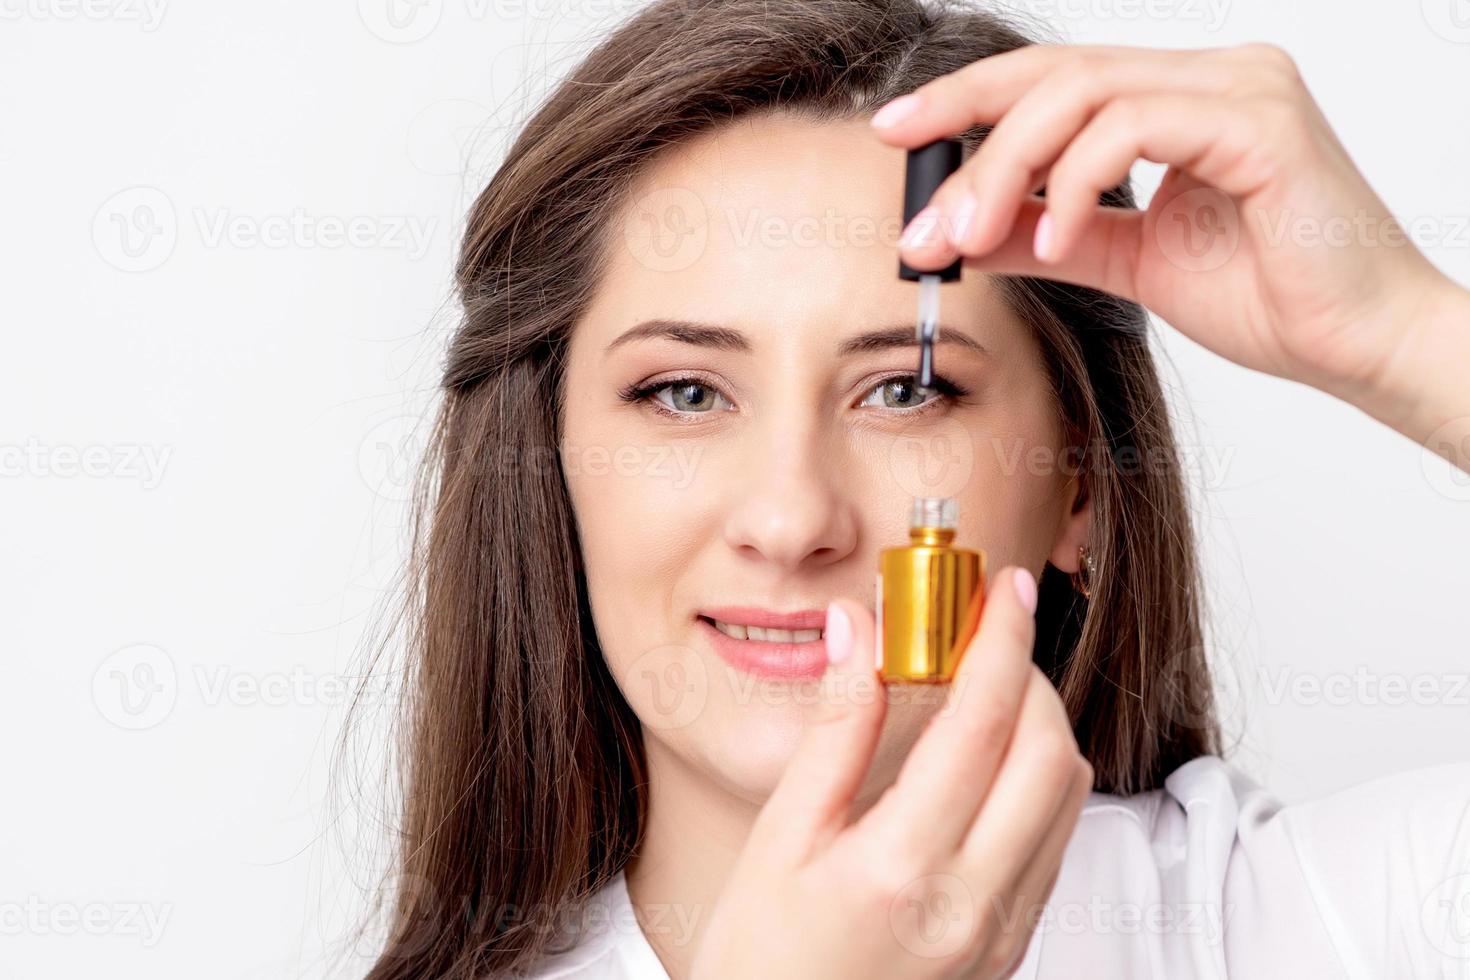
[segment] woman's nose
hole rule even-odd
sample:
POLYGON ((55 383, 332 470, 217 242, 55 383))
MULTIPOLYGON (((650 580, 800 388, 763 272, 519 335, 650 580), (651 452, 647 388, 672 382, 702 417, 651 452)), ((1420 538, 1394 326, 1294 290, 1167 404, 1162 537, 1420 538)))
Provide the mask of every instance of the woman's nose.
POLYGON ((738 480, 725 526, 725 540, 735 551, 791 569, 834 564, 851 555, 857 546, 859 521, 853 497, 843 489, 851 484, 852 474, 842 472, 835 450, 819 444, 815 436, 804 437, 788 429, 748 455, 744 475, 738 480))

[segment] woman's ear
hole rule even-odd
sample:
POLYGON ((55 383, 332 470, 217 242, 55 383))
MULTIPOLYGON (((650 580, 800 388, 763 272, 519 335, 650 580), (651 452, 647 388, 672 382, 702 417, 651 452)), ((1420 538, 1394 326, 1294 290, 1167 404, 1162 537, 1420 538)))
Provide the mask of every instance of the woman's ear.
POLYGON ((1058 531, 1049 559, 1050 563, 1061 571, 1070 574, 1075 574, 1080 568, 1079 549, 1090 542, 1093 511, 1091 497, 1079 474, 1070 480, 1064 497, 1066 512, 1058 527, 1058 531))

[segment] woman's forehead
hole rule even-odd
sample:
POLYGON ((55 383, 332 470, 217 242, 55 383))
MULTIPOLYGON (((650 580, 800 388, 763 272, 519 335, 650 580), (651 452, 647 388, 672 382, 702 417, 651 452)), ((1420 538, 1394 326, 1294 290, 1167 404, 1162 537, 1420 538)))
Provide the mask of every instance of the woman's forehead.
MULTIPOLYGON (((731 123, 660 153, 632 186, 609 231, 603 277, 588 317, 613 331, 655 317, 763 325, 780 330, 823 328, 859 321, 866 326, 914 320, 917 284, 899 279, 897 240, 902 229, 903 152, 875 140, 864 118, 820 122, 786 114, 768 113, 731 123)), ((972 273, 944 288, 946 319, 987 321, 1010 315, 988 276, 972 273)))

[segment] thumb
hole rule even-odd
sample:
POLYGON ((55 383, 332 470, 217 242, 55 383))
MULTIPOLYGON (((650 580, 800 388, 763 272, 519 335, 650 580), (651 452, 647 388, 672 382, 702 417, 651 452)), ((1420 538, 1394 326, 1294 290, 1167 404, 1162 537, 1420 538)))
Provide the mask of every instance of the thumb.
POLYGON ((849 807, 870 765, 886 712, 887 693, 876 671, 873 614, 859 602, 843 598, 829 603, 824 634, 830 663, 820 682, 820 697, 805 706, 802 734, 779 782, 757 820, 751 836, 759 835, 770 846, 786 851, 794 860, 801 861, 846 826, 849 807))

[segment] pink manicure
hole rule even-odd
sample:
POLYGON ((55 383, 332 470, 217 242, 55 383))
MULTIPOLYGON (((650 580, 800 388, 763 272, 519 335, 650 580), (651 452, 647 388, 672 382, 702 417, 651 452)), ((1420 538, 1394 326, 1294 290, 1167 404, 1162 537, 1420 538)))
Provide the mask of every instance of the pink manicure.
POLYGON ((1046 261, 1052 257, 1052 251, 1054 244, 1054 230, 1052 217, 1049 211, 1045 211, 1036 225, 1033 243, 1033 253, 1039 259, 1046 261))
POLYGON ((899 244, 903 247, 912 247, 926 245, 931 239, 939 221, 939 214, 937 208, 931 205, 925 208, 913 217, 903 232, 899 244))
POLYGON ((1038 600, 1037 584, 1032 574, 1027 569, 1017 568, 1013 578, 1015 592, 1022 605, 1029 612, 1035 614, 1038 600))
POLYGON ((871 125, 878 128, 887 128, 894 125, 913 114, 919 106, 919 100, 913 93, 893 100, 882 107, 871 119, 871 125))
POLYGON ((840 663, 850 655, 853 642, 852 625, 847 615, 837 603, 830 603, 827 610, 824 634, 829 663, 840 663))

